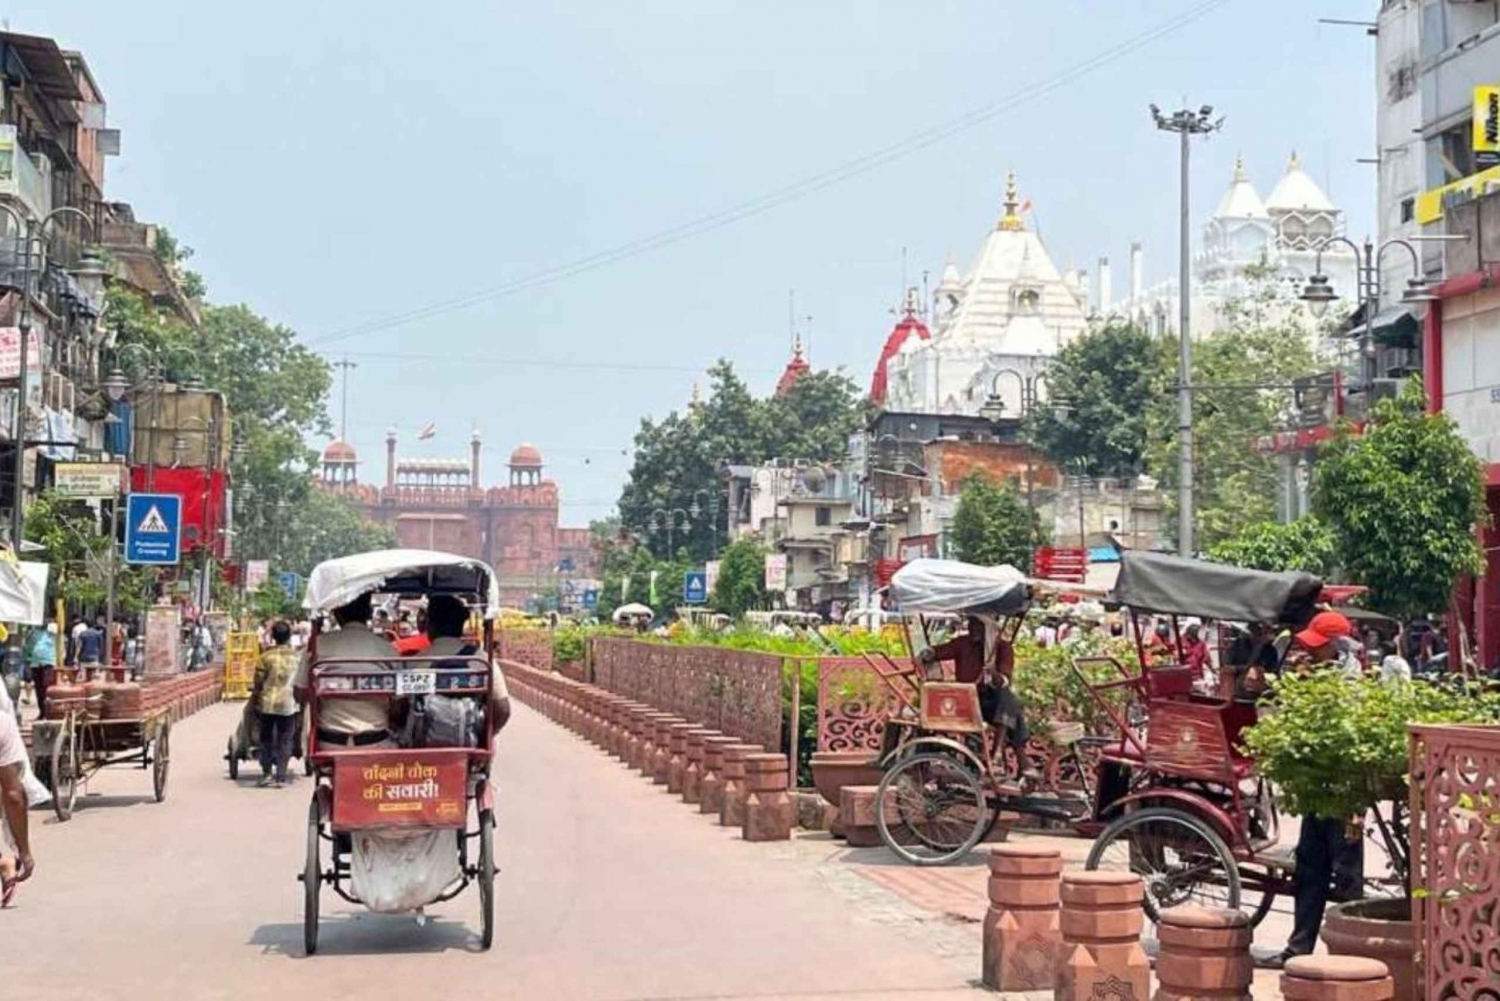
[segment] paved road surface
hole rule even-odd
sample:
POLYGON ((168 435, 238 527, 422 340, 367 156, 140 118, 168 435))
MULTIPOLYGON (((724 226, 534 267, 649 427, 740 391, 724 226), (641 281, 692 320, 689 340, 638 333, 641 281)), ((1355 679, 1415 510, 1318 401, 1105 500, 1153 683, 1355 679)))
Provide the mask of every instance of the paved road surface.
POLYGON ((974 927, 924 912, 838 863, 832 847, 815 841, 753 846, 693 813, 588 744, 521 706, 501 739, 496 946, 487 954, 474 951, 479 906, 473 890, 437 908, 425 929, 409 918, 373 916, 326 894, 319 955, 302 957, 300 870, 309 783, 277 791, 229 782, 220 755, 240 707, 219 704, 174 729, 172 773, 165 804, 150 802, 148 775, 123 769, 102 773, 70 823, 56 824, 49 811, 32 813, 38 874, 22 888, 15 909, 0 913, 0 995, 8 1001, 91 999, 319 999, 521 998, 560 1001, 576 999, 925 998, 971 997, 979 965, 974 927))

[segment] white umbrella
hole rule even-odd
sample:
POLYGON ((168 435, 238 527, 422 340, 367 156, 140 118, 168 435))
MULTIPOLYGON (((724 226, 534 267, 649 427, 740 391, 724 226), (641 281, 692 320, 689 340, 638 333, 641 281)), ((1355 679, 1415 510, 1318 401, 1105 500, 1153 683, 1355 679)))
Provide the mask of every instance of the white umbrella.
POLYGON ((654 617, 654 613, 651 608, 639 603, 631 603, 617 607, 614 611, 612 617, 614 622, 618 623, 629 617, 643 616, 649 618, 654 617))

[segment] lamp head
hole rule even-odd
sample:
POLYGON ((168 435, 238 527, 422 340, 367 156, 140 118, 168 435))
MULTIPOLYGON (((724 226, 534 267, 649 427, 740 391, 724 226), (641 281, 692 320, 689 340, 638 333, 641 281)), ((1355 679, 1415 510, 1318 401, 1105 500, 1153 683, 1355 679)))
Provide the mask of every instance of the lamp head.
POLYGON ((101 383, 101 387, 111 401, 117 402, 122 399, 129 387, 129 381, 122 369, 117 366, 112 369, 101 383))
POLYGON ((1406 288, 1401 297, 1402 302, 1410 304, 1416 304, 1434 301, 1438 298, 1431 288, 1430 283, 1423 277, 1419 276, 1408 279, 1406 288))
POLYGON ((1331 286, 1327 277, 1320 274, 1313 274, 1300 295, 1301 300, 1307 303, 1315 316, 1322 316, 1329 304, 1336 300, 1338 296, 1331 286))

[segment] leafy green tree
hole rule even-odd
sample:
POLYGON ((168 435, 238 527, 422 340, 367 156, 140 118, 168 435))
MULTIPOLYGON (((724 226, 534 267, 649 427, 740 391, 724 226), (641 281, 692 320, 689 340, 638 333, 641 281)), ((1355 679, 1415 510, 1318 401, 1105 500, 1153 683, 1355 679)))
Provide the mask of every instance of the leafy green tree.
POLYGON ((721 612, 734 616, 767 606, 769 598, 764 586, 765 560, 768 549, 751 539, 740 539, 728 546, 721 554, 719 572, 711 598, 711 605, 721 612))
MULTIPOLYGON (((42 493, 26 510, 25 538, 44 546, 41 554, 27 554, 26 559, 40 559, 50 565, 49 599, 61 598, 77 610, 89 613, 103 613, 107 602, 109 552, 108 527, 88 504, 82 501, 62 499, 51 493, 42 493)), ((155 577, 153 570, 117 563, 116 611, 125 614, 141 611, 149 602, 155 577)))
POLYGON ((287 594, 275 579, 271 578, 267 580, 249 597, 249 609, 254 616, 262 622, 278 618, 297 619, 304 614, 296 598, 287 594))
POLYGON ((1058 407, 1038 406, 1028 415, 1024 431, 1029 441, 1060 466, 1084 461, 1090 475, 1111 475, 1140 469, 1148 442, 1148 415, 1170 386, 1172 357, 1170 345, 1132 324, 1116 322, 1086 333, 1061 349, 1046 374, 1047 394, 1058 407))
MULTIPOLYGON (((1256 441, 1277 431, 1291 402, 1290 380, 1313 373, 1317 365, 1304 329, 1291 321, 1269 326, 1251 325, 1260 312, 1232 313, 1231 325, 1192 344, 1194 473, 1194 497, 1197 543, 1205 549, 1233 537, 1249 525, 1274 520, 1279 481, 1276 457, 1256 449, 1256 441)), ((1151 412, 1152 439, 1147 451, 1147 463, 1171 498, 1168 523, 1175 524, 1179 447, 1176 399, 1169 391, 1159 395, 1151 412)))
POLYGON ((1289 523, 1266 521, 1253 523, 1244 527, 1239 533, 1216 544, 1208 550, 1208 559, 1246 568, 1278 572, 1300 571, 1326 578, 1332 574, 1337 564, 1335 539, 1328 526, 1316 517, 1308 516, 1289 523))
POLYGON ((328 559, 364 551, 392 547, 395 543, 395 533, 390 525, 370 521, 345 497, 320 490, 308 490, 299 503, 276 509, 276 523, 270 528, 275 547, 270 551, 273 570, 292 571, 305 576, 319 563, 328 559))
POLYGON ((955 557, 966 562, 989 566, 1008 564, 1029 572, 1035 547, 1044 543, 1045 536, 1039 519, 1012 485, 999 486, 981 474, 975 474, 965 482, 949 533, 955 557))
POLYGON ((1342 566, 1359 582, 1369 586, 1372 607, 1399 617, 1446 609, 1457 576, 1483 570, 1483 558, 1475 534, 1475 525, 1487 523, 1483 468, 1447 414, 1427 414, 1420 380, 1412 379, 1396 399, 1382 400, 1362 435, 1347 428, 1325 446, 1313 471, 1312 508, 1334 533, 1342 566))

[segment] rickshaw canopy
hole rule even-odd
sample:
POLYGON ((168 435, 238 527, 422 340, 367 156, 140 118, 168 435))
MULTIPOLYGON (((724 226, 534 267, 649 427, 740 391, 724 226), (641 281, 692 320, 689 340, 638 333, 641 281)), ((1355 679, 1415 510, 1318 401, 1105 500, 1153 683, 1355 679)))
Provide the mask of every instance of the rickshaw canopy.
POLYGON ((366 593, 382 592, 413 595, 450 594, 480 596, 483 618, 495 618, 500 608, 498 584, 492 569, 482 561, 439 551, 415 549, 387 549, 367 552, 325 561, 317 566, 310 575, 303 606, 316 614, 331 611, 366 593))
POLYGON ((644 604, 636 603, 629 603, 615 608, 612 617, 614 622, 619 623, 630 617, 644 617, 649 619, 655 616, 653 610, 644 604))
POLYGON ((1010 565, 987 567, 952 560, 920 558, 905 565, 892 576, 889 590, 899 610, 908 613, 931 613, 1013 615, 1024 611, 1030 600, 1030 588, 1025 574, 1010 565))
POLYGON ((1122 553, 1120 575, 1107 600, 1109 604, 1125 606, 1137 612, 1184 615, 1234 622, 1275 622, 1300 625, 1310 618, 1324 586, 1321 579, 1299 572, 1269 572, 1151 552, 1129 551, 1122 553))

